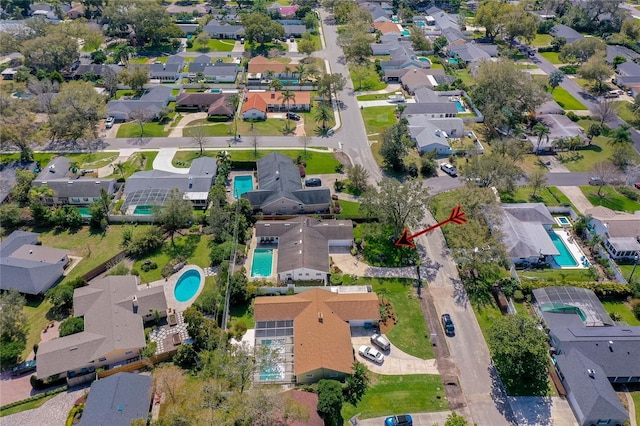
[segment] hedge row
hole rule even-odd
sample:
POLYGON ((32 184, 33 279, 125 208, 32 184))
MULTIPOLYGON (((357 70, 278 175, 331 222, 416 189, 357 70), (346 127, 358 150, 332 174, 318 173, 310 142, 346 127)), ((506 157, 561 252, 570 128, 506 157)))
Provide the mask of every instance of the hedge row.
POLYGON ((625 299, 631 295, 631 290, 629 286, 625 284, 610 282, 598 283, 600 282, 559 282, 535 280, 527 281, 522 282, 522 291, 526 294, 531 294, 534 289, 555 286, 572 286, 590 289, 601 299, 625 299))
POLYGON ((59 388, 41 393, 25 399, 7 404, 0 407, 0 411, 1 411, 20 405, 24 404, 28 402, 35 401, 46 397, 52 395, 66 391, 68 388, 66 385, 59 388))

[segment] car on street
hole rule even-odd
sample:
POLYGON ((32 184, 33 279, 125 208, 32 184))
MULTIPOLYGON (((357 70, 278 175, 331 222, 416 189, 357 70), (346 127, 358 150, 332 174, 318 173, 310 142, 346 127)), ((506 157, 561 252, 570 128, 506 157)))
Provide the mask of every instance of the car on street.
POLYGON ((369 346, 363 345, 359 349, 359 354, 365 358, 377 363, 380 364, 384 361, 384 355, 377 350, 369 346))
POLYGON ((31 372, 36 370, 36 360, 30 360, 22 363, 12 368, 11 373, 12 376, 16 376, 31 372))
POLYGON ((606 185, 606 182, 601 178, 597 176, 591 176, 589 180, 589 184, 593 186, 601 186, 606 185))
POLYGON ((108 129, 113 127, 115 120, 116 119, 112 116, 108 116, 105 122, 105 127, 108 129))
POLYGON ((371 343, 383 350, 386 351, 390 349, 390 343, 388 339, 384 336, 380 334, 376 333, 370 337, 370 339, 371 343))
POLYGON ((287 118, 295 121, 299 121, 301 119, 300 115, 291 112, 287 112, 286 117, 287 115, 287 118))
POLYGON ((406 414, 404 415, 399 415, 387 417, 385 420, 385 426, 412 426, 413 424, 412 418, 410 414, 406 414))
POLYGON ((454 336, 455 334, 455 329, 454 324, 451 318, 450 314, 446 313, 441 316, 441 318, 442 324, 444 329, 447 336, 454 336))
POLYGON ((305 180, 305 186, 308 187, 318 187, 322 185, 322 182, 320 178, 309 178, 305 180))
POLYGON ((332 129, 328 129, 326 132, 326 136, 333 136, 334 134, 334 130, 332 129))

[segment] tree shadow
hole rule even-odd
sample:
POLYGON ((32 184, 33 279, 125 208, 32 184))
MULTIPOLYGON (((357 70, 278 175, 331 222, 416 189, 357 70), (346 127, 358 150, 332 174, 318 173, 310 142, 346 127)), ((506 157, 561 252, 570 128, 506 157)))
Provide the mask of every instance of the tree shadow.
POLYGON ((550 397, 527 397, 507 397, 513 414, 514 421, 519 425, 532 425, 551 424, 551 409, 553 402, 550 397))
POLYGON ((505 418, 511 424, 519 424, 515 421, 512 409, 509 403, 508 396, 501 381, 496 368, 493 363, 487 368, 491 379, 491 397, 497 409, 505 418))
POLYGON ((175 243, 176 244, 172 244, 169 240, 160 250, 173 258, 180 256, 187 258, 191 257, 195 251, 200 241, 201 235, 195 234, 188 234, 186 235, 179 236, 174 237, 175 243))

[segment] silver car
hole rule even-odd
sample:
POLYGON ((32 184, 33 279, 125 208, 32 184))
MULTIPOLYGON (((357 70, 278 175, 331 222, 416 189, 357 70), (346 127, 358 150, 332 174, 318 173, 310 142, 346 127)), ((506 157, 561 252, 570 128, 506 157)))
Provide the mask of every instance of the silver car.
POLYGON ((369 346, 364 345, 359 347, 359 354, 365 358, 377 363, 380 364, 384 361, 384 355, 377 350, 369 346))
POLYGON ((390 343, 388 339, 384 336, 380 334, 374 333, 370 338, 371 343, 375 345, 384 351, 386 351, 390 349, 390 343))

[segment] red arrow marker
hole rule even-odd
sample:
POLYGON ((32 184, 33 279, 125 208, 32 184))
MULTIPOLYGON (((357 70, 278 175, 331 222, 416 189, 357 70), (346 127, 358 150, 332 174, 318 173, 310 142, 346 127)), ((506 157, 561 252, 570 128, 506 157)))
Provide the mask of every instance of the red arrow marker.
POLYGON ((421 235, 422 235, 444 225, 451 222, 459 225, 467 222, 468 220, 464 217, 466 213, 461 210, 461 205, 453 208, 450 214, 449 218, 441 222, 435 224, 412 235, 408 235, 408 230, 405 228, 400 238, 396 241, 395 246, 403 246, 408 247, 415 248, 415 244, 413 240, 421 235))

